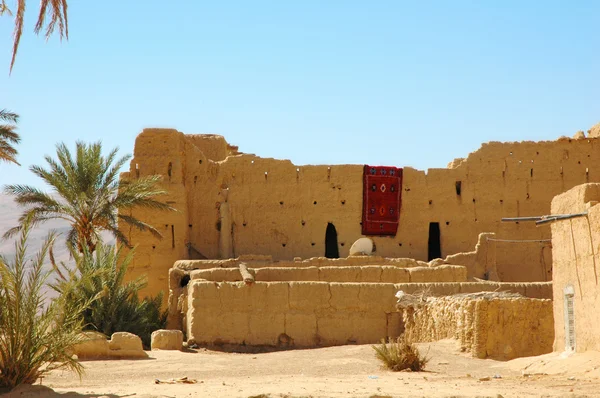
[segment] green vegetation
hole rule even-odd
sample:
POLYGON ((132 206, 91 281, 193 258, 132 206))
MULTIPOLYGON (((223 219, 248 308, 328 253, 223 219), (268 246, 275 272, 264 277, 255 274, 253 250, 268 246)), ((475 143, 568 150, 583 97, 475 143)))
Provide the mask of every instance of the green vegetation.
POLYGON ((17 151, 14 146, 20 142, 20 137, 18 133, 16 133, 16 125, 18 122, 19 116, 16 114, 4 109, 0 109, 0 161, 11 162, 17 164, 19 164, 16 159, 17 151))
POLYGON ((27 242, 32 223, 27 218, 23 224, 20 235, 15 244, 15 256, 13 261, 0 257, 0 387, 12 388, 23 383, 33 383, 41 376, 55 369, 66 368, 81 374, 82 366, 69 353, 72 346, 84 338, 80 333, 83 326, 81 314, 84 307, 90 303, 83 299, 76 305, 71 305, 68 312, 63 311, 66 297, 60 297, 44 308, 44 296, 42 288, 52 271, 44 271, 43 265, 55 239, 55 234, 50 234, 35 257, 28 260, 27 242))
POLYGON ((412 343, 406 340, 404 336, 401 336, 395 341, 390 340, 388 345, 383 339, 380 345, 373 345, 372 347, 375 351, 376 356, 383 364, 387 368, 393 371, 401 371, 409 368, 412 371, 422 371, 430 359, 425 356, 421 356, 416 346, 412 343))
MULTIPOLYGON (((26 208, 18 221, 31 218, 33 225, 53 219, 64 219, 72 226, 67 238, 68 245, 83 253, 85 246, 92 253, 100 240, 100 231, 108 231, 118 239, 119 243, 130 246, 128 239, 118 228, 118 221, 142 231, 148 231, 157 237, 161 237, 160 233, 152 226, 128 214, 132 208, 142 208, 174 211, 172 207, 154 198, 167 192, 157 187, 161 177, 157 175, 119 182, 119 171, 130 158, 128 155, 116 160, 117 148, 113 149, 105 158, 102 154, 101 142, 90 144, 77 141, 75 159, 64 143, 57 144, 57 161, 48 156, 44 157, 50 169, 31 165, 30 170, 47 184, 53 188, 55 195, 48 194, 37 188, 26 185, 9 185, 4 188, 5 193, 14 196, 16 202, 26 208)), ((6 232, 5 237, 9 237, 17 233, 21 227, 17 226, 6 232)))
POLYGON ((59 277, 58 281, 50 286, 64 298, 65 312, 72 312, 71 306, 79 308, 86 303, 90 303, 83 312, 84 329, 98 331, 108 336, 115 332, 124 331, 136 334, 142 339, 144 346, 149 347, 152 332, 165 327, 167 312, 160 309, 162 301, 162 294, 152 298, 145 297, 142 301, 138 297, 138 292, 146 286, 146 279, 142 277, 126 283, 124 281, 127 269, 134 254, 133 250, 125 255, 122 247, 115 251, 113 246, 98 244, 94 253, 89 252, 86 246, 82 255, 72 250, 72 255, 75 260, 75 267, 69 267, 65 264, 55 265, 55 269, 59 277))

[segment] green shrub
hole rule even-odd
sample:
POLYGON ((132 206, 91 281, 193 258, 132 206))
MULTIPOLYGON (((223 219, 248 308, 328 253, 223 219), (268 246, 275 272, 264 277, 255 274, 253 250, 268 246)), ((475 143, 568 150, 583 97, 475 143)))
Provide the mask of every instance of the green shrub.
POLYGON ((88 302, 84 300, 70 306, 70 311, 64 312, 65 305, 63 298, 59 298, 46 305, 43 288, 52 271, 44 270, 44 262, 55 238, 55 234, 50 234, 35 257, 29 258, 27 252, 27 242, 32 223, 26 219, 15 244, 15 257, 10 261, 0 256, 0 387, 11 388, 24 383, 32 384, 41 376, 55 369, 65 368, 73 370, 81 375, 83 369, 80 363, 70 354, 72 345, 82 342, 85 337, 80 334, 83 324, 80 314, 88 302))
MULTIPOLYGON (((129 332, 140 336, 145 347, 149 348, 151 334, 154 330, 165 328, 167 312, 161 310, 163 292, 154 297, 138 298, 138 292, 147 285, 146 279, 142 277, 128 282, 124 281, 127 269, 134 255, 133 249, 127 255, 123 254, 123 246, 117 250, 112 246, 99 243, 92 254, 85 246, 82 255, 72 250, 76 265, 73 269, 63 264, 55 267, 59 276, 59 281, 51 286, 65 299, 66 306, 79 306, 81 301, 92 301, 88 308, 83 312, 84 329, 97 331, 109 336, 116 332, 129 332)), ((66 307, 65 311, 71 311, 66 307)))
POLYGON ((372 347, 375 351, 376 356, 383 364, 387 368, 393 371, 401 371, 409 368, 412 371, 422 371, 430 359, 425 356, 421 356, 416 346, 407 340, 404 336, 401 336, 395 341, 390 340, 388 344, 382 339, 380 346, 373 345, 372 347))

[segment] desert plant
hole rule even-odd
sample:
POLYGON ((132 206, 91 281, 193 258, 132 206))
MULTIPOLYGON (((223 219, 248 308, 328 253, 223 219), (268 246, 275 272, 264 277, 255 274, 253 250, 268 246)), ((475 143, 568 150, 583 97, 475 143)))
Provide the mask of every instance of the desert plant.
POLYGON ((422 371, 425 367, 429 360, 426 356, 422 356, 414 343, 410 342, 402 335, 395 341, 389 339, 388 344, 383 338, 380 345, 373 345, 372 347, 375 351, 376 356, 383 364, 387 368, 393 371, 401 371, 409 368, 412 371, 422 371))
MULTIPOLYGON (((45 35, 47 40, 52 35, 57 27, 60 39, 68 38, 67 0, 40 0, 39 13, 34 30, 37 35, 45 28, 45 35), (49 22, 47 23, 47 17, 49 17, 49 22)), ((10 69, 12 71, 14 65, 22 34, 25 16, 26 4, 26 0, 19 0, 16 3, 12 54, 10 69)), ((6 0, 0 0, 0 16, 7 14, 12 16, 13 13, 6 3, 6 0)))
POLYGON ((75 267, 71 267, 63 263, 59 264, 53 263, 58 276, 57 281, 50 286, 64 298, 65 312, 71 311, 70 306, 79 307, 84 304, 91 301, 83 312, 84 329, 97 331, 109 336, 115 332, 125 331, 139 335, 145 346, 149 348, 151 333, 156 330, 164 328, 166 322, 167 312, 161 310, 162 298, 162 292, 154 297, 147 297, 140 300, 138 294, 147 284, 145 276, 125 283, 126 273, 135 251, 131 250, 126 255, 122 246, 116 251, 113 246, 99 243, 92 254, 85 245, 82 255, 73 249, 71 253, 75 260, 75 267))
MULTIPOLYGON (((30 170, 54 190, 55 195, 50 195, 37 188, 26 185, 10 185, 3 187, 6 193, 14 196, 17 203, 26 208, 20 218, 20 222, 29 217, 34 225, 53 219, 64 219, 72 226, 66 238, 68 245, 77 248, 81 253, 86 246, 92 253, 99 241, 101 231, 108 231, 117 238, 119 242, 130 247, 128 239, 118 228, 118 221, 143 231, 148 231, 160 238, 160 233, 152 226, 128 214, 131 209, 139 207, 160 210, 174 210, 171 206, 156 200, 155 197, 167 193, 157 185, 161 177, 157 175, 119 181, 119 171, 131 156, 127 155, 116 161, 117 148, 113 149, 106 157, 103 156, 101 143, 86 144, 82 142, 77 142, 75 160, 64 143, 57 144, 58 162, 46 155, 49 170, 38 166, 31 166, 30 170)), ((17 226, 6 232, 5 239, 17 233, 21 227, 17 226)))
POLYGON ((16 125, 20 116, 5 109, 0 109, 0 122, 4 123, 0 125, 0 161, 13 162, 11 163, 19 164, 16 159, 17 151, 14 146, 20 142, 20 137, 18 133, 16 133, 16 125))
POLYGON ((81 300, 80 305, 70 307, 72 312, 63 312, 64 302, 60 297, 44 307, 45 296, 43 290, 46 281, 52 272, 43 267, 47 255, 55 239, 55 234, 49 234, 40 250, 35 257, 28 259, 27 248, 28 235, 32 225, 30 220, 25 220, 19 237, 15 243, 15 256, 11 261, 0 256, 0 387, 12 388, 23 383, 33 384, 40 376, 55 369, 66 368, 81 374, 83 368, 78 361, 68 353, 74 344, 82 342, 85 337, 80 334, 83 325, 80 315, 86 302, 81 300))

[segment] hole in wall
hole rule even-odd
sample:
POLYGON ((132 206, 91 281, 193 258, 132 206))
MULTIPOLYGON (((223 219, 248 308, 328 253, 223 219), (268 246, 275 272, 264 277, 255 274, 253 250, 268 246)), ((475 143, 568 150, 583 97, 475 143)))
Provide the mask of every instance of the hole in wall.
POLYGON ((432 205, 432 200, 429 200, 429 205, 432 205))
POLYGON ((476 201, 475 197, 474 199, 473 197, 472 202, 475 203, 476 201))
POLYGON ((315 242, 311 242, 311 246, 315 246, 315 242))
POLYGON ((342 200, 341 203, 343 205, 345 205, 346 201, 344 200, 342 200))
POLYGON ((200 164, 204 163, 203 162, 200 158, 199 163, 200 164))
POLYGON ((217 230, 218 231, 220 232, 221 231, 221 227, 222 225, 220 220, 216 222, 215 226, 217 230))
POLYGON ((451 224, 450 223, 449 221, 446 221, 446 224, 447 226, 451 224))
POLYGON ((578 164, 581 164, 581 161, 578 161, 578 164))
POLYGON ((303 219, 301 222, 302 227, 303 225, 304 227, 306 223, 303 219))
POLYGON ((285 203, 282 201, 280 201, 279 204, 282 205, 285 203))
POLYGON ((174 225, 171 225, 171 232, 172 248, 175 248, 175 240, 174 229, 174 225))
POLYGON ((437 258, 441 258, 441 238, 440 227, 438 222, 430 222, 429 227, 428 252, 428 261, 430 261, 437 258))
POLYGON ((533 177, 533 168, 531 168, 530 171, 530 177, 533 177))
POLYGON ((398 243, 398 246, 401 247, 402 247, 402 243, 398 243))
POLYGON ((343 247, 345 246, 345 243, 343 242, 339 244, 343 247))
POLYGON ((152 245, 152 249, 155 249, 156 247, 156 245, 152 245))
POLYGON ((194 184, 197 183, 197 178, 199 177, 195 176, 194 177, 194 184))
POLYGON ((190 227, 188 228, 192 228, 192 224, 187 225, 190 227))
POLYGON ((286 247, 286 243, 282 243, 282 247, 286 248, 284 247, 286 247))
POLYGON ((339 258, 339 254, 337 233, 336 229, 333 223, 328 223, 326 228, 325 241, 325 258, 339 258))
POLYGON ((168 167, 167 173, 169 178, 171 178, 172 174, 172 162, 169 162, 168 167))
POLYGON ((317 201, 314 201, 313 204, 316 205, 317 205, 317 201))
POLYGON ((528 192, 526 195, 526 199, 529 199, 530 198, 530 194, 528 192))
POLYGON ((243 227, 246 227, 247 223, 245 222, 243 222, 242 226, 243 224, 243 227))
POLYGON ((499 200, 500 204, 503 204, 503 200, 501 199, 499 200))
POLYGON ((462 183, 461 181, 456 181, 455 184, 456 195, 460 196, 461 195, 461 191, 462 183))
POLYGON ((180 287, 182 287, 182 288, 188 285, 190 281, 190 275, 187 275, 187 274, 183 276, 180 281, 180 287))

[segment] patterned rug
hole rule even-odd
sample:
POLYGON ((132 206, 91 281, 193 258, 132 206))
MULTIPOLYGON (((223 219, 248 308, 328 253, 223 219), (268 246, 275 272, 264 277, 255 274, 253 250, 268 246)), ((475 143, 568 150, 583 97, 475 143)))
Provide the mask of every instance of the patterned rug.
POLYGON ((402 179, 402 168, 365 165, 363 173, 363 207, 362 230, 362 235, 369 235, 392 236, 396 235, 399 221, 399 216, 401 205, 402 179))

